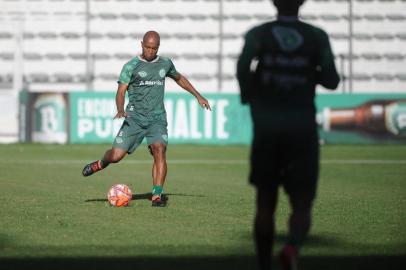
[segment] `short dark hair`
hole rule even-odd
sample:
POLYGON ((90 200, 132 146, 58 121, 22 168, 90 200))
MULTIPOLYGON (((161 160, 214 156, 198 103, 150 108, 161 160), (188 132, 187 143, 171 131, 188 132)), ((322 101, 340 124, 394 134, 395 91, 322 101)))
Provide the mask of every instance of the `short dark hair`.
POLYGON ((296 10, 297 12, 298 8, 307 0, 272 0, 273 3, 278 10, 279 11, 292 11, 296 10))

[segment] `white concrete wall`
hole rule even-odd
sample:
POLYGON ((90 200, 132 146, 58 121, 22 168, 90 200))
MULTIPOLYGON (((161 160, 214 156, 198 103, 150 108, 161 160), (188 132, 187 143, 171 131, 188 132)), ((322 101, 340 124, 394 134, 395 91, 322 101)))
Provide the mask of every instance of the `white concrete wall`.
POLYGON ((18 101, 16 96, 7 91, 9 93, 4 93, 0 90, 0 143, 6 143, 17 142, 18 138, 18 101))

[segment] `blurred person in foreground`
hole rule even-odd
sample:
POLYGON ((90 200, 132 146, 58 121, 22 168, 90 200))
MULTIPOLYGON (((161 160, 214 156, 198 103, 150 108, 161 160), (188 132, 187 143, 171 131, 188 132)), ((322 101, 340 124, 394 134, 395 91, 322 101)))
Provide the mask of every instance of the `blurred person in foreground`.
POLYGON ((314 101, 316 83, 330 89, 337 88, 339 81, 328 36, 323 30, 300 21, 298 17, 298 10, 305 0, 272 0, 278 11, 277 19, 253 28, 245 35, 245 43, 237 65, 237 75, 240 87, 242 103, 250 105, 254 133, 251 152, 251 162, 250 181, 256 188, 256 213, 254 229, 258 266, 262 270, 272 269, 272 260, 275 220, 274 216, 278 198, 278 187, 282 186, 287 194, 292 211, 289 220, 289 233, 287 242, 280 252, 278 257, 283 269, 297 269, 297 259, 301 247, 310 229, 312 204, 316 194, 319 168, 319 153, 318 134, 315 116, 316 112, 314 101))
POLYGON ((167 172, 166 151, 168 142, 167 123, 167 119, 164 104, 164 97, 165 77, 169 77, 174 80, 177 84, 190 93, 196 98, 201 107, 211 110, 209 103, 193 86, 185 77, 176 70, 174 65, 170 59, 157 55, 160 44, 160 37, 158 33, 154 31, 149 31, 144 34, 141 44, 142 54, 133 58, 123 66, 118 83, 118 89, 116 95, 116 101, 117 113, 113 118, 125 118, 123 123, 114 141, 111 149, 107 150, 102 158, 86 165, 82 172, 83 176, 88 176, 107 167, 111 163, 116 163, 123 159, 127 154, 131 154, 140 145, 145 137, 150 152, 153 156, 152 177, 153 182, 152 193, 152 206, 165 206, 166 202, 163 198, 163 188, 167 172), (129 100, 125 110, 124 109, 125 95, 127 91, 129 100))

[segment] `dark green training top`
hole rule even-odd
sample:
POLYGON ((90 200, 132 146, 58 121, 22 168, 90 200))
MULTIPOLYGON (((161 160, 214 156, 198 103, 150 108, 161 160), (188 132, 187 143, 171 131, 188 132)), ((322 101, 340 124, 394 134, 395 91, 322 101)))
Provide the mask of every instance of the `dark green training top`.
POLYGON ((285 112, 294 110, 315 113, 314 99, 316 83, 330 89, 335 89, 340 81, 335 66, 334 59, 327 34, 321 29, 300 21, 295 17, 289 17, 279 16, 276 21, 269 22, 253 28, 246 34, 244 47, 238 61, 237 73, 241 94, 242 103, 250 103, 251 107, 262 107, 268 111, 285 112))
POLYGON ((121 72, 118 83, 124 84, 128 84, 128 95, 129 101, 126 110, 130 117, 135 119, 139 122, 148 124, 150 122, 159 119, 166 121, 166 115, 164 105, 164 97, 165 77, 170 77, 175 79, 177 72, 171 60, 168 58, 158 56, 154 60, 149 62, 138 57, 135 57, 124 65, 121 72))

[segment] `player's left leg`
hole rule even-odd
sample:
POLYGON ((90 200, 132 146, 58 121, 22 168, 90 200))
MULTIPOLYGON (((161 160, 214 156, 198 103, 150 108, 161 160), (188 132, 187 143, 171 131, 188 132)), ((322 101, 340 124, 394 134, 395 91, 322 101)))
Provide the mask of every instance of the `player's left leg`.
POLYGON ((165 181, 167 172, 166 153, 166 145, 160 142, 156 142, 149 145, 149 147, 153 155, 154 161, 152 171, 153 182, 152 199, 152 206, 165 206, 165 202, 162 197, 163 192, 163 188, 165 181))
POLYGON ((158 121, 151 125, 148 130, 146 136, 148 147, 154 159, 152 170, 153 183, 152 194, 152 206, 166 206, 166 201, 163 196, 163 189, 167 173, 166 152, 168 140, 167 131, 167 126, 166 121, 158 121))
POLYGON ((292 211, 289 220, 289 233, 288 242, 280 252, 279 255, 279 259, 281 263, 284 270, 293 270, 297 269, 297 259, 299 255, 299 251, 309 232, 311 225, 311 216, 313 197, 312 193, 306 192, 300 192, 296 193, 289 194, 289 199, 292 211))
POLYGON ((290 216, 289 223, 289 244, 290 244, 299 248, 301 246, 309 232, 311 224, 311 219, 312 203, 313 199, 311 195, 305 193, 301 193, 296 195, 291 195, 289 200, 291 205, 292 212, 290 216))

